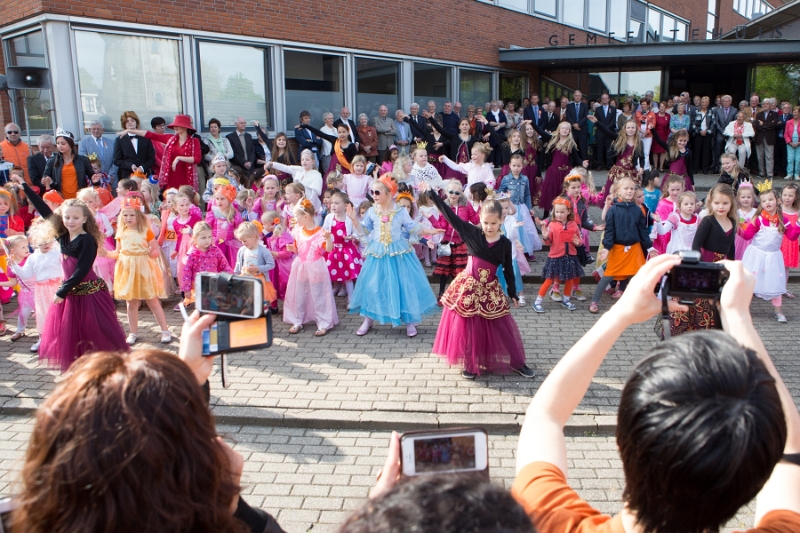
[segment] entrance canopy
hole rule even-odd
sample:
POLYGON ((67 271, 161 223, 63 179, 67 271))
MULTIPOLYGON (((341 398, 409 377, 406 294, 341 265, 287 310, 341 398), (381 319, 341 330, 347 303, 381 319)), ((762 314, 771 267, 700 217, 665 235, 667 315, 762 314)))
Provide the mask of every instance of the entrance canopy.
POLYGON ((642 66, 685 65, 735 63, 775 63, 797 61, 800 45, 800 40, 765 40, 701 41, 657 43, 604 44, 521 49, 501 49, 499 53, 501 62, 540 67, 563 68, 631 67, 642 66))

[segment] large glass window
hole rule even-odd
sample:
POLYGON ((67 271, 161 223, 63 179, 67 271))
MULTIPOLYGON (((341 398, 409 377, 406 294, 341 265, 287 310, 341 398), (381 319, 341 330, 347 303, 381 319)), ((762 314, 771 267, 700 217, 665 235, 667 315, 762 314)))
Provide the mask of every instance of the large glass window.
POLYGON ((557 13, 557 0, 534 0, 534 8, 535 12, 548 16, 552 17, 556 17, 557 13))
POLYGON ((323 126, 322 114, 328 111, 337 116, 344 103, 343 80, 343 60, 341 56, 290 51, 284 51, 286 119, 286 128, 290 129, 299 122, 299 113, 304 110, 311 112, 311 124, 318 128, 323 126))
POLYGON ((619 93, 619 71, 613 71, 611 72, 592 72, 588 73, 589 79, 589 89, 587 97, 598 100, 603 93, 607 92, 611 98, 617 97, 619 93))
MULTIPOLYGON (((20 128, 25 131, 25 113, 27 109, 28 120, 31 132, 48 132, 53 130, 53 118, 51 94, 50 90, 15 89, 12 94, 15 120, 19 123, 20 128)), ((7 65, 12 66, 47 67, 43 32, 39 30, 12 38, 7 41, 7 65)))
POLYGON ((651 8, 648 12, 647 29, 646 42, 656 42, 660 40, 661 13, 651 8))
POLYGON ((166 39, 85 31, 75 31, 77 61, 81 99, 84 105, 83 116, 85 129, 93 119, 101 119, 107 132, 121 129, 120 116, 124 110, 134 110, 142 121, 141 127, 148 128, 151 118, 162 115, 169 123, 175 115, 183 112, 178 41, 166 39))
POLYGON ((584 0, 563 0, 563 23, 579 27, 584 27, 584 0))
POLYGON ((654 101, 660 101, 661 73, 660 69, 655 71, 621 72, 620 77, 620 85, 619 92, 621 96, 626 96, 638 101, 648 91, 654 91, 654 101))
POLYGON ((498 5, 520 11, 524 12, 528 12, 528 0, 498 0, 498 5))
POLYGON ((422 109, 427 109, 427 103, 431 100, 435 101, 438 110, 442 110, 444 102, 451 99, 451 83, 452 67, 422 63, 414 63, 414 102, 418 103, 422 109))
POLYGON ((674 41, 674 36, 677 32, 675 30, 675 26, 676 20, 673 18, 663 14, 662 19, 662 41, 674 41))
MULTIPOLYGON (((590 28, 603 32, 606 32, 606 20, 607 4, 606 0, 591 0, 588 4, 588 24, 590 28)), ((612 14, 613 19, 614 14, 612 14)))
POLYGON ((752 88, 753 91, 761 95, 769 95, 779 101, 786 100, 793 104, 800 101, 800 63, 786 63, 782 64, 768 65, 758 64, 754 70, 752 88))
POLYGON ((508 73, 500 73, 499 99, 506 103, 510 101, 515 103, 515 107, 519 109, 522 103, 522 99, 527 96, 527 76, 508 73))
POLYGON ((644 42, 645 38, 645 28, 644 24, 647 12, 647 6, 642 2, 638 0, 632 0, 630 4, 630 18, 629 41, 632 42, 644 42))
POLYGON ((460 69, 460 99, 463 110, 469 105, 473 105, 483 107, 486 102, 492 100, 492 74, 488 72, 477 71, 465 69, 460 69))
POLYGON ((233 45, 214 42, 201 41, 199 44, 201 109, 203 129, 207 129, 208 121, 212 118, 218 119, 224 127, 233 127, 238 116, 244 117, 247 121, 258 120, 263 127, 271 128, 271 117, 267 87, 267 76, 268 50, 261 47, 242 45, 233 45))
POLYGON ((627 8, 628 0, 609 0, 609 10, 610 14, 609 21, 609 32, 613 32, 613 38, 618 40, 625 41, 627 33, 627 8))
POLYGON ((378 60, 365 58, 356 58, 356 75, 357 79, 356 112, 352 119, 357 122, 357 118, 361 113, 365 113, 371 122, 374 117, 378 116, 378 110, 381 105, 386 105, 389 111, 389 117, 394 118, 395 111, 399 108, 400 102, 399 88, 400 84, 400 64, 393 61, 378 60))
MULTIPOLYGON (((713 39, 717 31, 718 11, 718 4, 719 0, 708 0, 708 3, 706 39, 713 39)), ((734 0, 734 7, 735 7, 739 0, 734 0)))

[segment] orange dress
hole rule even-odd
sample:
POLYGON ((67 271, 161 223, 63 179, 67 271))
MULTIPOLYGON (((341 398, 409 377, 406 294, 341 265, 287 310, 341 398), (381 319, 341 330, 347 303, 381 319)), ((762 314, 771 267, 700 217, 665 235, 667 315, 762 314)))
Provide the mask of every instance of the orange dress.
POLYGON ((79 187, 77 175, 74 164, 73 163, 63 164, 61 175, 61 193, 64 199, 71 199, 76 198, 79 187))

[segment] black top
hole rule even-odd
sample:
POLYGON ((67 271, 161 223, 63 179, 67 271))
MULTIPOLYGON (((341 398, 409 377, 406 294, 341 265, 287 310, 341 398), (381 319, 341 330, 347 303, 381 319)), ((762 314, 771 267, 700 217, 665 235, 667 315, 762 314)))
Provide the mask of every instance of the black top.
POLYGON ((513 269, 512 250, 512 242, 504 236, 490 246, 480 228, 466 222, 459 218, 445 202, 434 191, 430 190, 427 193, 445 218, 459 235, 466 246, 469 255, 477 257, 494 265, 502 265, 509 296, 512 300, 516 300, 517 296, 513 269))
MULTIPOLYGON (((57 152, 47 161, 42 178, 47 175, 53 179, 50 188, 60 192, 62 183, 62 172, 64 164, 63 154, 57 152)), ((82 188, 91 182, 91 178, 94 173, 90 161, 87 156, 79 155, 75 155, 72 162, 76 175, 77 184, 78 188, 82 188)))
MULTIPOLYGON (((640 168, 644 168, 645 164, 643 150, 634 147, 634 155, 633 162, 634 166, 638 166, 640 168)), ((594 124, 606 135, 612 137, 617 135, 604 124, 598 121, 594 124)), ((608 147, 607 157, 613 158, 619 155, 615 149, 613 143, 608 147)), ((624 135, 624 132, 619 133, 624 135)))
POLYGON ((741 184, 746 182, 751 184, 751 178, 746 172, 742 171, 739 172, 737 179, 735 179, 727 173, 723 171, 717 183, 721 183, 729 185, 733 187, 734 192, 738 192, 738 189, 741 184))
MULTIPOLYGON (((92 270, 97 253, 97 244, 94 238, 88 234, 82 234, 70 240, 69 233, 65 233, 57 237, 63 255, 77 258, 78 260, 75 270, 69 278, 64 280, 56 293, 59 298, 65 298, 71 290, 81 282, 92 270)), ((23 183, 23 189, 29 201, 44 219, 53 215, 53 211, 27 184, 23 183)))
POLYGON ((413 136, 423 139, 427 144, 426 150, 429 154, 442 155, 446 155, 449 151, 450 143, 442 134, 438 140, 437 140, 430 131, 420 129, 419 125, 408 116, 404 116, 403 121, 409 125, 413 136), (434 148, 434 145, 438 142, 442 144, 438 149, 434 148))
MULTIPOLYGON (((459 150, 462 144, 466 142, 468 158, 470 156, 473 145, 477 142, 482 142, 479 138, 471 135, 467 141, 465 141, 461 138, 458 133, 454 134, 446 131, 430 116, 427 121, 441 134, 441 136, 448 140, 450 144, 450 159, 457 163, 458 159, 459 150)), ((486 129, 482 130, 485 134, 486 129)))
MULTIPOLYGON (((692 183, 694 183, 692 159, 690 150, 687 145, 684 152, 679 152, 678 158, 684 158, 684 163, 686 168, 686 172, 692 183)), ((660 138, 656 130, 654 128, 650 130, 653 136, 653 141, 660 145, 667 153, 667 163, 671 163, 669 145, 660 138)))
MULTIPOLYGON (((299 128, 307 129, 311 131, 319 137, 335 145, 339 141, 338 137, 327 134, 307 124, 300 124, 299 128)), ((351 141, 347 148, 342 148, 343 153, 348 163, 359 153, 355 143, 351 141)), ((335 156, 335 151, 331 153, 335 156)), ((326 173, 327 169, 325 169, 326 173)))
MULTIPOLYGON (((572 150, 569 156, 569 162, 570 166, 575 167, 582 166, 582 161, 577 146, 572 149, 572 150)), ((531 124, 534 129, 542 138, 545 145, 551 140, 553 136, 532 122, 531 124)), ((552 151, 548 150, 545 150, 545 154, 542 167, 545 171, 552 163, 552 151)))
POLYGON ((735 238, 737 229, 736 224, 731 221, 733 225, 731 230, 726 234, 714 216, 707 216, 702 219, 695 234, 692 245, 692 249, 696 251, 705 250, 715 253, 725 254, 726 258, 731 260, 735 260, 735 238))

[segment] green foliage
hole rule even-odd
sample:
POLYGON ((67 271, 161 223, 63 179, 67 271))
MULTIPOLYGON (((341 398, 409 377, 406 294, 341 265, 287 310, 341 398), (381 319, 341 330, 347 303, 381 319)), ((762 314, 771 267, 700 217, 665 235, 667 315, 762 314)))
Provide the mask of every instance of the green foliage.
POLYGON ((800 98, 800 63, 793 63, 789 64, 765 65, 758 65, 755 70, 753 89, 762 97, 773 97, 778 99, 778 101, 787 100, 795 106, 800 98))
POLYGON ((228 78, 225 89, 225 98, 231 101, 263 101, 263 96, 257 94, 254 90, 254 85, 252 81, 244 76, 241 72, 237 72, 234 76, 228 78))

